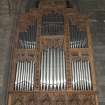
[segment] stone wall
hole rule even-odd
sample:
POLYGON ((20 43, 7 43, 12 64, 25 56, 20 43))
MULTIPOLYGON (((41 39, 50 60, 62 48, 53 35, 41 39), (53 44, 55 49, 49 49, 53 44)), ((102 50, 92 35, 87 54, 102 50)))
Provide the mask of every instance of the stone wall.
POLYGON ((100 23, 100 21, 96 21, 98 22, 92 24, 93 36, 93 43, 94 53, 94 57, 96 68, 96 72, 97 86, 97 92, 99 97, 100 105, 105 105, 105 23, 101 21, 103 23, 100 23))
POLYGON ((7 0, 0 0, 0 105, 6 105, 6 101, 7 91, 6 92, 7 88, 6 89, 7 85, 8 75, 9 69, 9 46, 10 48, 9 39, 11 34, 12 18, 9 14, 8 4, 7 0))

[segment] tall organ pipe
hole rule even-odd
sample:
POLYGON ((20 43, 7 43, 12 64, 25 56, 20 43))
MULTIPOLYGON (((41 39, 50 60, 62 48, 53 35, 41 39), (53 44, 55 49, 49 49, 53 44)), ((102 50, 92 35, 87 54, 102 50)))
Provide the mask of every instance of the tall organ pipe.
POLYGON ((41 82, 42 86, 41 84, 41 89, 46 90, 59 89, 57 90, 64 89, 65 89, 66 85, 66 80, 65 71, 65 67, 64 54, 63 49, 59 48, 48 48, 44 50, 43 50, 42 54, 43 53, 42 57, 41 66, 41 82), (42 79, 43 76, 43 81, 42 79))
POLYGON ((63 61, 62 59, 63 65, 63 70, 64 72, 63 71, 64 79, 64 90, 66 87, 66 71, 65 62, 64 51, 62 49, 63 57, 63 61))
POLYGON ((50 89, 52 89, 53 80, 52 79, 53 73, 52 75, 53 68, 52 61, 53 63, 52 59, 53 61, 52 56, 52 49, 50 49, 50 55, 51 53, 50 58, 50 74, 49 72, 50 76, 50 89))
POLYGON ((54 89, 56 89, 56 67, 57 61, 56 56, 57 58, 56 53, 56 49, 54 49, 54 89))
POLYGON ((44 77, 43 79, 44 71, 43 73, 44 64, 43 59, 44 55, 43 57, 43 51, 42 53, 42 57, 41 62, 42 60, 41 67, 41 82, 40 80, 41 84, 41 91, 43 88, 43 81, 44 77))
POLYGON ((61 67, 61 66, 60 62, 59 64, 60 60, 59 49, 57 47, 57 78, 58 88, 59 91, 60 87, 60 69, 63 69, 59 67, 61 67))
POLYGON ((49 69, 50 71, 49 64, 50 64, 49 61, 49 49, 48 47, 47 59, 47 73, 46 71, 47 75, 47 80, 46 78, 47 82, 46 80, 47 84, 47 89, 48 91, 49 83, 49 69))

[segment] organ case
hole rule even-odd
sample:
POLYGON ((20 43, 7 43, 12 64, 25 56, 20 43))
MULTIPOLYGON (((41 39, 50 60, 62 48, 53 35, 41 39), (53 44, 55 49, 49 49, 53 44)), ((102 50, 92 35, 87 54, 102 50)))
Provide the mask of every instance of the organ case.
POLYGON ((8 105, 42 105, 40 104, 47 105, 85 105, 83 104, 90 105, 98 105, 98 100, 96 94, 96 88, 95 69, 93 61, 92 42, 91 35, 89 18, 84 16, 80 16, 80 15, 75 9, 58 7, 50 8, 46 7, 38 9, 34 9, 24 15, 20 16, 18 23, 17 29, 17 33, 15 37, 13 36, 14 41, 13 42, 11 55, 12 53, 11 60, 11 70, 9 82, 8 97, 8 105))

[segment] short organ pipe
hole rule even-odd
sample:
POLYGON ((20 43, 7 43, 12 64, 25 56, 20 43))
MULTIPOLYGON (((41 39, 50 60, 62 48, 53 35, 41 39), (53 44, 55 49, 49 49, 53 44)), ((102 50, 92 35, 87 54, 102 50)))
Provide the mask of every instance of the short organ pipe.
POLYGON ((72 86, 74 90, 91 90, 92 88, 91 73, 91 71, 89 61, 87 58, 73 58, 72 61, 71 65, 72 67, 72 86))
POLYGON ((16 73, 15 86, 16 87, 15 90, 18 91, 32 91, 33 90, 34 78, 34 62, 33 61, 29 62, 31 61, 18 61, 16 67, 17 65, 16 69, 16 73))
POLYGON ((73 48, 87 48, 88 47, 87 44, 88 44, 87 39, 87 33, 84 31, 82 31, 80 30, 78 25, 70 25, 70 47, 73 48))

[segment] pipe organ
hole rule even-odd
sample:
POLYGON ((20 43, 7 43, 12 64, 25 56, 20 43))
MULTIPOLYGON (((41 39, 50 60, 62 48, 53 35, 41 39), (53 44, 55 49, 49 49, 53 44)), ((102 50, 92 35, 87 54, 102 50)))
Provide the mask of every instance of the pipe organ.
POLYGON ((20 15, 17 22, 17 26, 16 35, 11 35, 11 57, 10 64, 11 62, 10 71, 10 75, 8 83, 8 105, 98 105, 98 99, 96 93, 96 86, 95 69, 93 57, 92 40, 92 33, 90 28, 90 24, 89 17, 81 15, 77 9, 73 6, 66 6, 65 0, 61 0, 61 2, 54 0, 53 1, 49 0, 41 0, 39 4, 39 8, 35 9, 36 8, 32 9, 28 12, 20 15))

